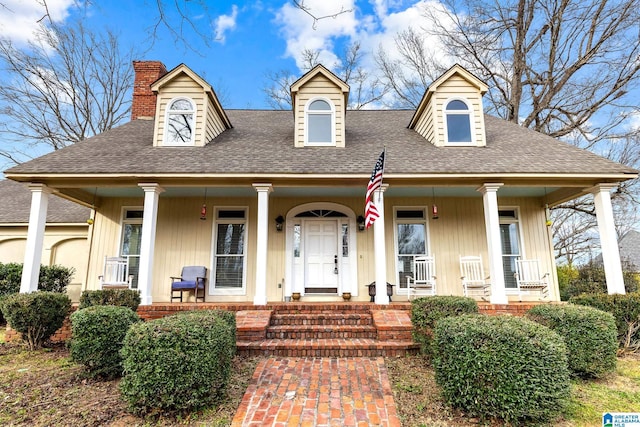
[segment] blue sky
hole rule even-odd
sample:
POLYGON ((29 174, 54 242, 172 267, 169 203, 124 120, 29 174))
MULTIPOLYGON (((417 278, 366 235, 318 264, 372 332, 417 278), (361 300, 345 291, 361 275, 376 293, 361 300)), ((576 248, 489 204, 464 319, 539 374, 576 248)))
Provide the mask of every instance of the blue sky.
MULTIPOLYGON (((303 49, 316 49, 321 52, 320 61, 330 68, 335 64, 338 52, 349 42, 358 40, 366 52, 374 52, 381 46, 388 52, 392 52, 393 37, 410 25, 420 25, 422 9, 436 3, 422 0, 304 0, 305 4, 315 16, 326 16, 343 10, 349 11, 314 23, 313 19, 295 6, 292 0, 236 1, 208 1, 206 12, 192 2, 185 2, 191 8, 185 11, 197 25, 198 30, 210 41, 206 43, 188 25, 184 25, 183 34, 190 48, 176 40, 163 26, 159 27, 156 38, 151 37, 151 29, 157 20, 158 14, 155 0, 115 0, 84 2, 76 0, 46 0, 52 16, 59 24, 81 15, 94 30, 105 27, 119 34, 123 43, 134 45, 141 53, 139 59, 160 60, 170 69, 183 62, 203 77, 224 97, 226 108, 269 108, 262 90, 268 83, 265 75, 270 71, 286 69, 300 76, 299 57, 303 49)), ((36 0, 4 0, 7 9, 0 9, 0 35, 11 38, 17 45, 26 43, 42 14, 42 5, 36 0)), ((180 19, 175 10, 169 7, 167 17, 176 29, 180 27, 180 19)), ((373 67, 373 56, 369 55, 364 65, 373 67)))

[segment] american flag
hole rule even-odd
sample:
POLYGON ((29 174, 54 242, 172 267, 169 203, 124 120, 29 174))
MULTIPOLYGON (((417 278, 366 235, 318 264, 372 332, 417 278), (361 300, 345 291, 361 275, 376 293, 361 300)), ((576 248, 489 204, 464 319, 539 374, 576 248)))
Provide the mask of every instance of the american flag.
POLYGON ((365 227, 368 229, 379 216, 379 213, 375 205, 371 200, 372 195, 377 189, 381 187, 382 183, 385 157, 385 150, 382 151, 375 165, 369 182, 367 187, 366 194, 365 219, 365 227))

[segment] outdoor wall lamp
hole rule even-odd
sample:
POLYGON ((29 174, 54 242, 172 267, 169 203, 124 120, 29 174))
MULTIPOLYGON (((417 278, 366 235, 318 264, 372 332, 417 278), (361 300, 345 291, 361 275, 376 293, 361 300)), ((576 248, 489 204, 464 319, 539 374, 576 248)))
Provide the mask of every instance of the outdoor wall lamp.
POLYGON ((285 220, 283 216, 281 215, 279 215, 279 216, 275 218, 276 229, 279 233, 280 232, 284 229, 283 228, 285 220))
POLYGON ((358 230, 360 231, 364 231, 365 229, 365 218, 361 215, 359 216, 358 216, 356 220, 357 220, 358 230))

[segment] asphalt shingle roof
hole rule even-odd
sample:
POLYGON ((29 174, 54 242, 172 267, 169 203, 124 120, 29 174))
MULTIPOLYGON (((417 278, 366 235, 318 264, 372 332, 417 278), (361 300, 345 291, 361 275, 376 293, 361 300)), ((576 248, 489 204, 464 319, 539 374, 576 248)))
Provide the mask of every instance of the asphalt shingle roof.
MULTIPOLYGON (((31 191, 23 184, 9 180, 0 180, 0 224, 28 223, 31 203, 31 191)), ((47 223, 85 223, 90 214, 90 209, 57 196, 50 196, 47 214, 47 223)))
POLYGON ((107 173, 130 174, 198 174, 202 173, 261 174, 303 173, 308 174, 369 174, 376 158, 385 144, 387 149, 385 174, 496 174, 521 173, 562 174, 583 173, 604 174, 635 173, 634 169, 608 160, 550 137, 491 116, 485 116, 487 147, 435 147, 407 126, 414 112, 407 110, 370 110, 348 111, 346 117, 346 148, 318 147, 295 148, 293 144, 294 121, 292 111, 226 110, 234 127, 224 132, 204 147, 153 147, 153 134, 154 122, 150 120, 136 120, 89 139, 12 168, 7 173, 41 174, 100 174, 107 173))

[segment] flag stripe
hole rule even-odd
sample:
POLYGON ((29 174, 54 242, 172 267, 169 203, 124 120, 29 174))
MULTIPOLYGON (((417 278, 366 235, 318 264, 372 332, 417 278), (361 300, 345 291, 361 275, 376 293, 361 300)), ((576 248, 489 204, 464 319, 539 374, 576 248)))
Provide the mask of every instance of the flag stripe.
POLYGON ((383 150, 375 164, 370 180, 367 187, 366 194, 365 217, 365 227, 369 228, 378 217, 380 216, 376 206, 371 199, 375 191, 380 188, 382 184, 384 167, 385 157, 385 150, 383 150))

